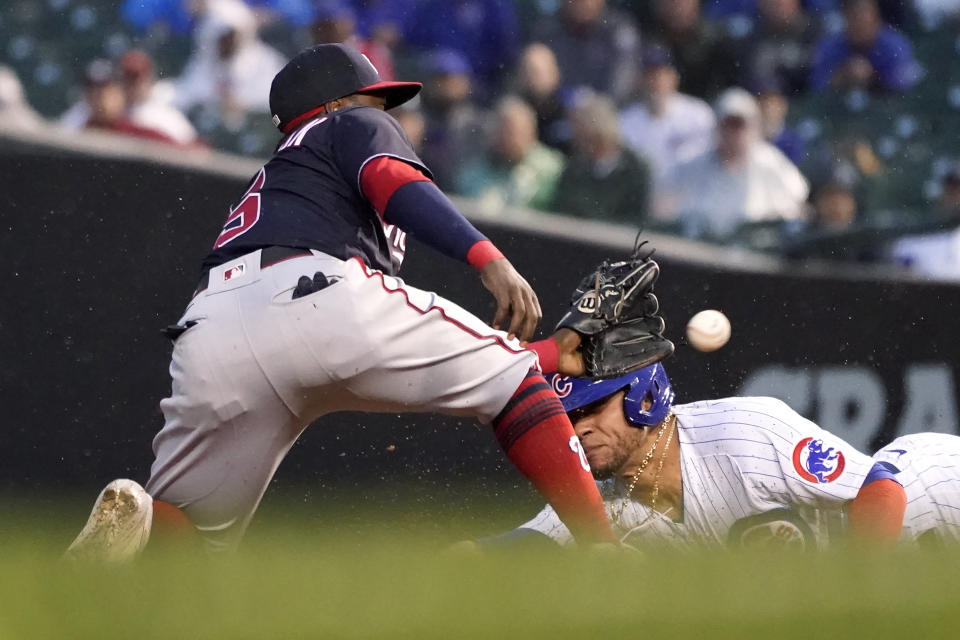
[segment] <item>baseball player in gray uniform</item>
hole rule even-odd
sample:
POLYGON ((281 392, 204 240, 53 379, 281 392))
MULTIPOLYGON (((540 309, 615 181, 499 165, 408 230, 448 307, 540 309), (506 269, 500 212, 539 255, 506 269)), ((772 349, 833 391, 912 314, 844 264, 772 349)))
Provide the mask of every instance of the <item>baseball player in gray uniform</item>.
MULTIPOLYGON (((937 470, 950 458, 960 455, 960 438, 931 434, 901 438, 871 458, 793 411, 784 402, 771 398, 733 398, 674 405, 672 388, 661 363, 618 378, 598 380, 552 376, 552 384, 561 396, 605 500, 608 516, 621 541, 635 545, 657 542, 685 546, 693 543, 732 547, 773 543, 809 547, 822 545, 840 529, 860 540, 890 542, 946 521, 955 524, 960 505, 960 466, 937 470)), ((491 545, 550 540, 565 546, 574 539, 548 506, 535 517, 513 532, 479 541, 491 545)))
POLYGON ((234 204, 202 267, 200 281, 181 318, 167 333, 175 340, 171 364, 172 392, 160 405, 166 422, 153 441, 154 460, 145 489, 130 479, 114 481, 100 494, 87 523, 68 551, 71 556, 123 560, 137 554, 153 534, 171 530, 197 532, 212 549, 232 549, 242 536, 274 472, 303 429, 318 418, 337 411, 436 412, 473 417, 491 426, 507 456, 550 502, 576 538, 585 543, 615 542, 592 476, 570 443, 576 437, 560 402, 541 372, 556 370, 561 352, 554 338, 526 345, 541 316, 537 296, 496 247, 463 217, 432 181, 432 174, 415 153, 398 123, 384 111, 415 96, 420 83, 382 81, 373 65, 360 53, 340 43, 309 48, 292 59, 274 78, 270 98, 273 121, 284 135, 276 151, 234 204), (410 286, 397 277, 409 233, 449 257, 473 267, 499 304, 492 327, 438 294, 410 286))

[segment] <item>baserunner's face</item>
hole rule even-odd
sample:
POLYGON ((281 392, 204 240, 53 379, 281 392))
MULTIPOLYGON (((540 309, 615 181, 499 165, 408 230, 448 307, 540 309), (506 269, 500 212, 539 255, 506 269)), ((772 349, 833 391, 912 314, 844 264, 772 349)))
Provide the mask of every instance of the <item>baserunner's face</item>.
POLYGON ((624 390, 601 400, 569 413, 576 434, 580 440, 594 476, 598 479, 606 478, 616 475, 627 462, 630 456, 640 444, 643 438, 644 430, 631 426, 624 415, 624 390))

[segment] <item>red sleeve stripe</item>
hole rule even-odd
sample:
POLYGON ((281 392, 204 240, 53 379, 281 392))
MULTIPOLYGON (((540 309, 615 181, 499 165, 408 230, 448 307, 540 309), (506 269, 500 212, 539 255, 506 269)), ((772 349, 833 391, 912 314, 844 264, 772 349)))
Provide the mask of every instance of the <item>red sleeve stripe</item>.
POLYGON ((363 167, 360 178, 360 186, 363 194, 382 218, 385 213, 388 202, 393 195, 400 187, 413 182, 430 181, 430 179, 409 163, 389 156, 379 156, 368 161, 363 167))
POLYGON ((486 264, 495 259, 504 258, 504 256, 490 240, 482 240, 475 243, 469 250, 467 256, 467 262, 477 270, 482 269, 486 264))
POLYGON ((559 348, 557 342, 551 337, 546 339, 528 344, 527 348, 538 355, 540 371, 545 375, 557 372, 559 360, 559 348))

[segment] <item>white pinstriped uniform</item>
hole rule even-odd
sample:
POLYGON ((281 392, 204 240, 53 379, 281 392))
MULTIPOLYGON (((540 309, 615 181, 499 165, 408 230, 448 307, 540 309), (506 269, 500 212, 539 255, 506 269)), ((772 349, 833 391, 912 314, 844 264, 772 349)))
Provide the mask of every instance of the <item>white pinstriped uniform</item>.
POLYGON ((936 433, 920 433, 899 437, 875 454, 874 459, 892 464, 900 470, 897 477, 903 485, 907 495, 907 505, 901 539, 905 541, 913 540, 926 531, 935 530, 938 536, 955 541, 960 541, 960 436, 936 433))
MULTIPOLYGON (((618 478, 598 483, 616 532, 628 541, 691 543, 725 544, 730 527, 740 519, 781 508, 793 508, 816 530, 821 528, 823 514, 831 512, 840 513, 844 504, 855 497, 875 461, 795 412, 783 402, 772 398, 729 398, 674 406, 681 457, 683 500, 683 517, 678 523, 653 512, 644 504, 630 499, 625 505, 625 486, 618 478), (819 472, 823 482, 807 468, 807 442, 815 445, 816 440, 822 440, 822 450, 834 449, 819 472)), ((539 531, 563 545, 573 543, 573 538, 548 505, 533 519, 520 527, 539 531)), ((823 543, 822 530, 817 538, 823 543)))

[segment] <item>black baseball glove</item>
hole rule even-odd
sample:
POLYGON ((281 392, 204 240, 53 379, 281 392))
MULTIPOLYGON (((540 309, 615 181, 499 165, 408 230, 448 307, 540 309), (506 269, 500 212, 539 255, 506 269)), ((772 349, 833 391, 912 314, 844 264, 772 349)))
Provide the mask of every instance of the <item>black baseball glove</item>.
POLYGON ((641 243, 627 260, 616 262, 605 261, 592 273, 584 278, 573 294, 570 308, 555 328, 569 328, 582 336, 581 350, 586 376, 596 378, 616 377, 652 364, 671 355, 674 350, 674 344, 663 336, 665 323, 658 313, 659 303, 652 290, 659 275, 659 265, 651 258, 653 250, 644 250, 645 243, 641 243))

